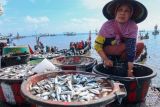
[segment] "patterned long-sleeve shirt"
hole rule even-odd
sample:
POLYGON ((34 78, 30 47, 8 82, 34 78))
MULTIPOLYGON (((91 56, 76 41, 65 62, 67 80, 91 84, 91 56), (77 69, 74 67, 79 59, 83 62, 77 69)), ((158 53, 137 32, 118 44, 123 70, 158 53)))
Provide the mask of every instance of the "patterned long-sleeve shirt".
POLYGON ((136 47, 136 43, 138 28, 135 22, 130 20, 126 23, 122 25, 119 26, 119 29, 121 33, 121 35, 118 34, 118 36, 117 35, 117 30, 116 32, 117 28, 115 31, 115 25, 114 27, 115 21, 116 20, 110 20, 106 22, 105 22, 101 28, 97 37, 95 41, 95 45, 94 46, 96 50, 96 51, 100 51, 104 49, 102 48, 108 45, 115 45, 117 40, 117 37, 118 37, 120 37, 121 43, 123 38, 124 41, 122 42, 124 42, 126 46, 127 60, 129 62, 133 62, 134 60, 136 47))

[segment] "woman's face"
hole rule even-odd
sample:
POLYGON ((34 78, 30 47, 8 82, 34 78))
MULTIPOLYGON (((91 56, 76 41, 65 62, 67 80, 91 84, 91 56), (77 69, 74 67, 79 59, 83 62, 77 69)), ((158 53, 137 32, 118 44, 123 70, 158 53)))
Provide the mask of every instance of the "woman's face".
POLYGON ((131 15, 131 10, 129 6, 127 5, 121 5, 117 10, 115 20, 120 23, 124 23, 128 21, 130 19, 131 15))

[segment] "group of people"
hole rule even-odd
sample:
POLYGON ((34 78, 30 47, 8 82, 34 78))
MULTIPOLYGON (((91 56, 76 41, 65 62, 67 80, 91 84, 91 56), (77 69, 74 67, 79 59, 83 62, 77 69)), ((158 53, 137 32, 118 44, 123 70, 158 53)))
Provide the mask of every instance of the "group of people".
MULTIPOLYGON (((133 70, 134 64, 133 64, 135 60, 143 51, 144 47, 144 43, 138 43, 137 40, 138 28, 137 24, 143 21, 147 16, 147 10, 145 6, 139 2, 135 0, 112 0, 105 5, 103 9, 103 14, 108 20, 102 26, 96 38, 94 46, 95 49, 103 61, 104 67, 114 67, 114 63, 118 60, 119 61, 123 61, 127 63, 127 70, 122 71, 123 76, 134 76, 134 72, 133 70)), ((115 75, 122 75, 117 73, 111 72, 115 75)))
POLYGON ((34 46, 34 50, 39 53, 44 53, 44 47, 43 43, 39 41, 38 43, 37 41, 37 45, 34 46))
POLYGON ((91 49, 91 42, 81 40, 80 42, 70 42, 70 50, 75 54, 77 53, 75 52, 81 51, 82 49, 85 51, 81 54, 86 53, 84 52, 88 50, 91 49))
POLYGON ((145 39, 149 39, 149 33, 148 32, 144 35, 144 37, 142 33, 139 33, 139 39, 141 40, 145 39))
POLYGON ((35 45, 34 48, 36 53, 42 53, 40 54, 47 53, 54 53, 58 51, 58 49, 55 45, 54 48, 52 45, 51 47, 49 46, 44 47, 44 45, 40 45, 40 46, 35 45))
POLYGON ((49 53, 54 53, 58 51, 58 49, 55 45, 54 48, 52 45, 51 47, 47 46, 46 47, 46 52, 49 53))

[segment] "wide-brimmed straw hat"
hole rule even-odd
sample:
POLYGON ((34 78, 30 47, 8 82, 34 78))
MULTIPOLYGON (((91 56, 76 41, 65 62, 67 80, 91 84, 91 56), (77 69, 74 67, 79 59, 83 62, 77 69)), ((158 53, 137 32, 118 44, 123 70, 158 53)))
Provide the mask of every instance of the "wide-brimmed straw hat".
POLYGON ((115 17, 115 11, 117 8, 119 6, 123 4, 127 4, 126 3, 131 5, 133 9, 133 13, 131 17, 131 19, 135 21, 137 23, 139 23, 146 19, 148 13, 146 7, 142 4, 139 2, 135 0, 113 0, 109 2, 104 6, 103 11, 104 16, 109 20, 112 19, 116 18, 115 17))

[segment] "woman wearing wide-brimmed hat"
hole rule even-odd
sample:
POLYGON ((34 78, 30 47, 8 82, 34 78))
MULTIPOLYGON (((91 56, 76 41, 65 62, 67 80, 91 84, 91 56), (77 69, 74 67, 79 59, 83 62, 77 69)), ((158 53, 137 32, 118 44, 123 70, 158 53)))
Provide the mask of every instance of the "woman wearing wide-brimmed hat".
POLYGON ((144 47, 144 44, 142 43, 136 43, 138 28, 137 23, 139 23, 143 21, 147 16, 147 10, 144 5, 139 2, 135 0, 112 0, 104 6, 103 11, 104 16, 108 19, 102 26, 97 37, 95 41, 95 45, 94 46, 96 50, 101 57, 104 63, 104 65, 111 67, 113 66, 113 62, 119 58, 120 60, 127 61, 128 66, 127 67, 128 71, 126 74, 126 75, 131 76, 133 76, 133 63, 135 59, 139 56, 142 51, 144 47))

